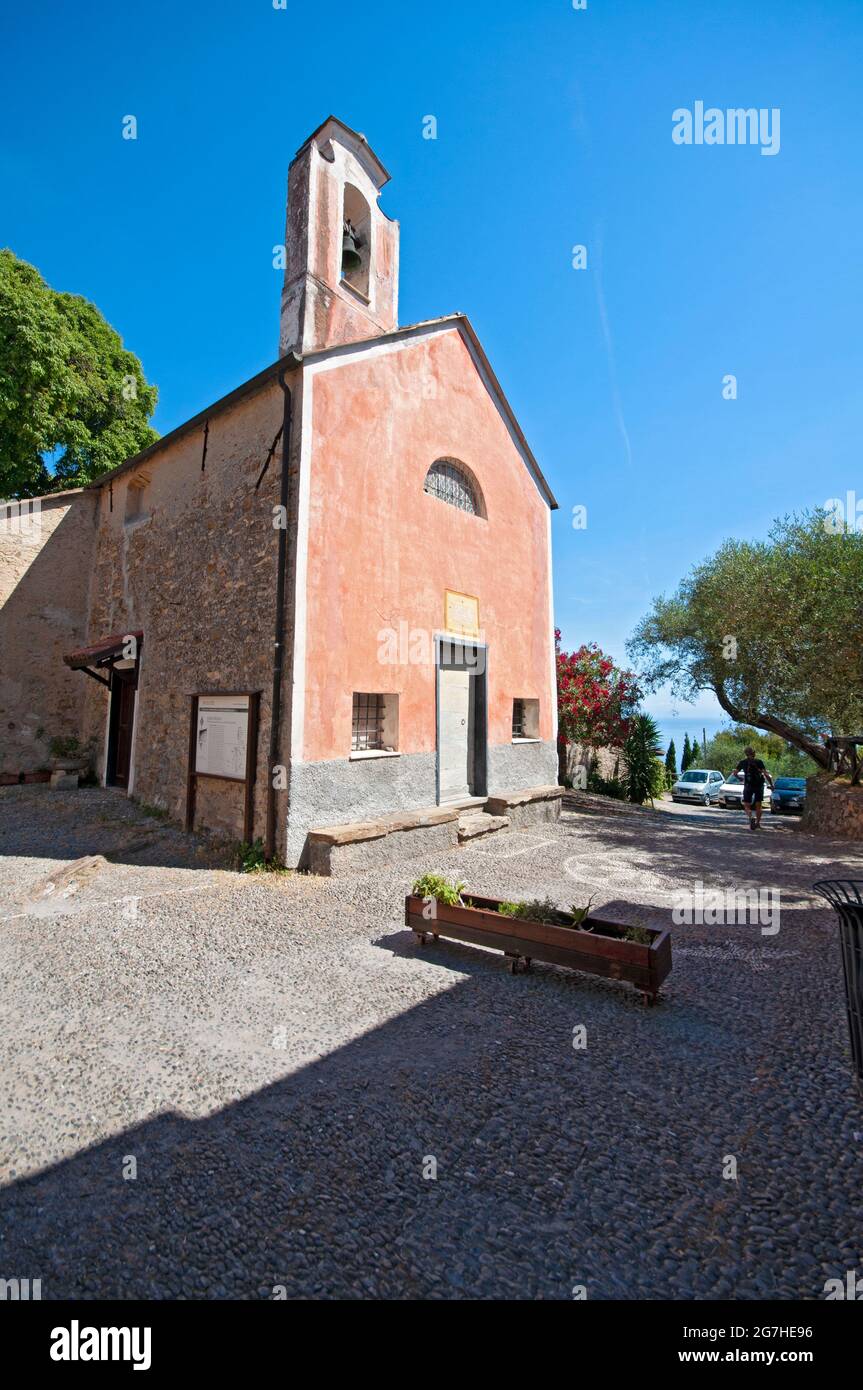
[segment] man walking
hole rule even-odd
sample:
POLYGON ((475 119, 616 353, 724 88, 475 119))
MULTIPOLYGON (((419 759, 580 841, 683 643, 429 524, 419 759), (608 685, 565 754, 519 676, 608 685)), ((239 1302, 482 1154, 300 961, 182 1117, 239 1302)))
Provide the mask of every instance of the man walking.
POLYGON ((773 790, 773 780, 763 761, 757 758, 753 747, 746 747, 744 759, 739 762, 735 770, 739 775, 742 771, 744 781, 743 792, 743 805, 749 817, 751 830, 761 828, 762 809, 765 779, 773 790))

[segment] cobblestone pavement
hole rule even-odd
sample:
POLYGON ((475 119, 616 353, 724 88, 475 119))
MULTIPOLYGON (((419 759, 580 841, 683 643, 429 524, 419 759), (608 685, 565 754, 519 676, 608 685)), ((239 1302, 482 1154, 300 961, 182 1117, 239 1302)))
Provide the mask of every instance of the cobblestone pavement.
POLYGON ((818 877, 863 875, 860 848, 808 837, 786 821, 753 835, 732 818, 586 812, 356 879, 247 878, 222 870, 208 848, 148 818, 114 792, 15 788, 0 794, 0 1036, 4 1056, 0 1129, 0 1277, 41 1278, 43 1297, 265 1298, 281 1287, 289 1297, 571 1298, 580 1284, 590 1298, 823 1298, 824 1281, 863 1267, 863 1110, 851 1075, 835 917, 808 890, 818 877), (403 927, 403 896, 418 871, 455 875, 477 892, 595 902, 631 921, 669 918, 673 892, 684 886, 757 886, 781 890, 781 930, 769 936, 756 924, 675 927, 674 968, 656 1008, 644 1009, 628 987, 541 965, 513 978, 498 955, 451 943, 420 949, 403 927), (61 870, 83 855, 101 856, 71 880, 61 870), (572 1048, 575 1026, 586 1026, 586 1049, 572 1048))

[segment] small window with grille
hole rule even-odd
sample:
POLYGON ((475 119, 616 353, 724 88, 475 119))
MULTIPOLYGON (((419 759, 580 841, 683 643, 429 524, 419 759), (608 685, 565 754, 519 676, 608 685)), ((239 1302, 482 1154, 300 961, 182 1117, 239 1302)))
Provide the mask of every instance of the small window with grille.
POLYGON ((384 708, 384 696, 379 694, 360 693, 355 692, 353 696, 352 739, 352 752, 377 750, 383 750, 384 708))
POLYGON ((516 698, 513 702, 512 735, 513 739, 525 737, 525 718, 524 701, 516 698))

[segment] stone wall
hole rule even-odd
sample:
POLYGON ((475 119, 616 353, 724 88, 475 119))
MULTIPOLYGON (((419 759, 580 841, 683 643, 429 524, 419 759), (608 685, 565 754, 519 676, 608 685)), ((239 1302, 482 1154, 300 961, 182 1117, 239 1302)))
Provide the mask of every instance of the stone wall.
POLYGON ((863 841, 863 786, 851 786, 846 780, 831 780, 822 775, 807 778, 807 793, 801 823, 803 829, 812 833, 863 841))
POLYGON ((0 508, 0 773, 32 772, 48 764, 52 737, 80 736, 86 677, 64 665, 62 657, 85 642, 88 584, 95 537, 98 494, 79 490, 40 498, 38 511, 19 519, 0 508))
MULTIPOLYGON (((215 413, 210 420, 205 468, 201 469, 203 430, 197 427, 170 441, 101 491, 88 639, 142 628, 143 635, 130 792, 140 801, 162 808, 179 821, 185 815, 191 694, 261 692, 253 837, 264 835, 270 720, 278 533, 272 519, 279 497, 281 443, 257 492, 254 485, 282 421, 283 394, 273 379, 248 396, 215 413), (136 482, 144 486, 140 516, 127 517, 127 496, 136 482)), ((196 801, 196 825, 240 839, 243 820, 243 789, 240 784, 200 779, 196 801)), ((85 730, 98 741, 100 776, 103 766, 108 693, 79 674, 78 679, 88 685, 85 730)), ((283 761, 289 757, 290 708, 283 705, 283 761)), ((285 806, 278 810, 283 825, 285 806)))
POLYGON ((626 775, 626 764, 621 750, 608 747, 598 749, 579 744, 571 743, 566 745, 566 779, 573 787, 585 789, 590 775, 595 774, 607 780, 617 778, 622 780, 626 775))

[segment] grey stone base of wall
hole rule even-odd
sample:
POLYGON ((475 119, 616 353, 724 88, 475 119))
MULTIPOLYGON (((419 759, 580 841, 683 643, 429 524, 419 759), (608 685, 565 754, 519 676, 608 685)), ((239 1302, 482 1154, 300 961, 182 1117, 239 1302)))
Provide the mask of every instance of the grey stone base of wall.
POLYGON ((558 759, 556 742, 552 740, 495 745, 488 747, 488 796, 503 792, 556 784, 558 780, 558 759))
MULTIPOLYGON (((426 810, 436 805, 436 756, 435 752, 371 759, 343 759, 314 763, 292 763, 289 799, 289 818, 285 841, 284 862, 291 867, 311 868, 308 835, 316 827, 366 822, 405 812, 426 810)), ((557 783, 557 754, 555 740, 489 746, 487 766, 488 795, 551 785, 557 783)), ((413 854, 417 829, 405 835, 413 854)), ((386 853, 396 850, 397 841, 393 841, 386 853)))
POLYGON ((863 786, 851 786, 848 782, 826 780, 818 776, 807 779, 807 792, 800 828, 811 833, 863 841, 863 786))
POLYGON ((342 844, 326 844, 313 841, 309 847, 309 868, 311 872, 327 876, 337 876, 391 866, 426 853, 431 854, 451 848, 458 843, 458 821, 454 819, 447 823, 392 831, 382 837, 342 844))
POLYGON ((310 871, 323 876, 334 876, 391 867, 419 855, 448 849, 477 837, 509 830, 512 824, 529 825, 558 820, 563 787, 550 786, 512 792, 487 800, 482 811, 476 806, 437 806, 366 821, 314 828, 309 832, 306 853, 310 871))
POLYGON ((406 754, 391 758, 350 760, 344 759, 313 763, 291 763, 289 820, 286 841, 285 863, 290 866, 307 867, 307 835, 312 827, 372 820, 388 814, 431 807, 436 803, 436 757, 434 753, 406 754))
POLYGON ((554 795, 550 787, 548 797, 534 797, 528 801, 520 802, 511 797, 489 798, 485 805, 490 815, 497 816, 507 816, 511 828, 519 828, 524 826, 556 822, 560 818, 562 789, 554 789, 554 795))

